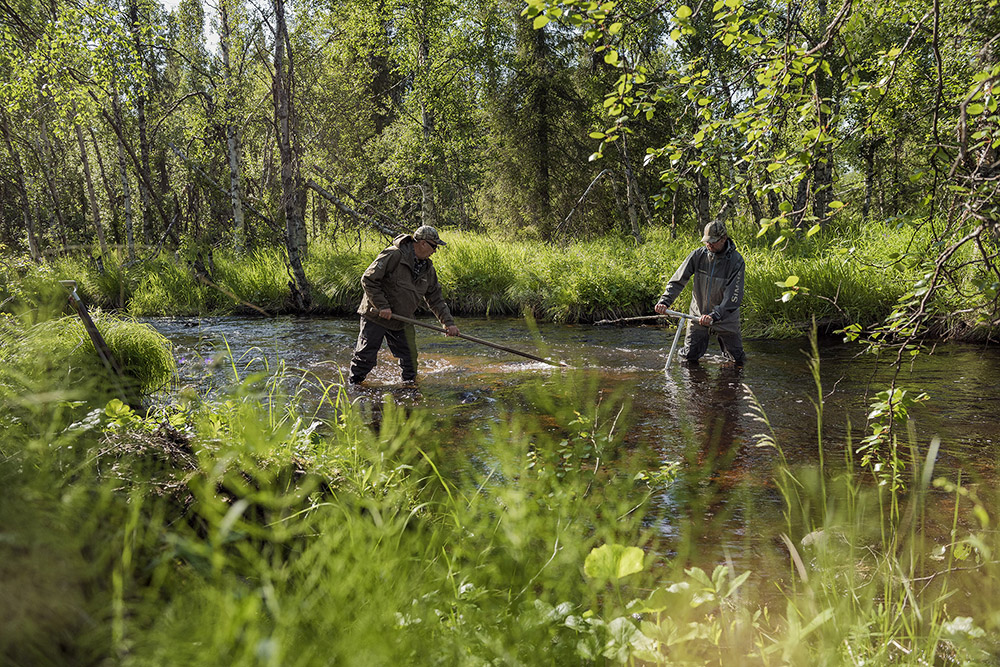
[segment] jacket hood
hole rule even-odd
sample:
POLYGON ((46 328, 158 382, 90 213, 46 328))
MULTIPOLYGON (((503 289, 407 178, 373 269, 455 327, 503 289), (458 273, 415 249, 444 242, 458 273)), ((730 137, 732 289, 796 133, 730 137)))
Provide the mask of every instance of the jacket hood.
POLYGON ((392 243, 395 247, 401 248, 405 245, 409 244, 413 244, 415 242, 411 234, 401 234, 394 238, 392 243))

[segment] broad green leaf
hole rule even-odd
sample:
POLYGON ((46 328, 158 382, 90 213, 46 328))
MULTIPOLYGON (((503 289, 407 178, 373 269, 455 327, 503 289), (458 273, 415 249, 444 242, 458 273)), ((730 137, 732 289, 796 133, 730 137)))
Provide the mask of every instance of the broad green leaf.
POLYGON ((617 51, 612 50, 607 53, 604 58, 605 62, 613 66, 618 64, 618 55, 617 51))
POLYGON ((533 28, 537 30, 545 26, 550 20, 548 16, 543 14, 536 17, 533 22, 533 28))
POLYGON ((686 5, 681 5, 676 12, 676 16, 679 20, 683 20, 689 18, 693 13, 690 7, 686 5))
POLYGON ((644 552, 638 547, 606 544, 591 550, 585 561, 584 568, 585 574, 592 579, 616 581, 625 577, 643 571, 644 552))
POLYGON ((597 139, 603 139, 607 136, 603 133, 594 131, 596 132, 592 132, 588 135, 592 138, 597 139))
POLYGON ((806 236, 809 237, 813 236, 821 230, 821 226, 819 224, 815 224, 807 231, 806 236))
POLYGON ((832 209, 839 209, 844 207, 845 205, 844 203, 838 200, 834 200, 834 201, 829 202, 828 207, 832 209))

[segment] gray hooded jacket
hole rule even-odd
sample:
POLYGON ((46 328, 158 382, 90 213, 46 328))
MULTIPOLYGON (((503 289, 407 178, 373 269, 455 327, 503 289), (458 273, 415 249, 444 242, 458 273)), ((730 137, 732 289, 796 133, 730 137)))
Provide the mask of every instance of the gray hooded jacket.
POLYGON ((740 329, 740 311, 744 293, 745 263, 732 240, 728 239, 725 249, 716 254, 704 247, 694 250, 677 269, 671 278, 664 293, 659 302, 669 307, 692 278, 692 298, 688 314, 697 317, 706 314, 712 314, 713 326, 716 330, 738 333, 740 329))
POLYGON ((363 274, 361 281, 364 295, 357 312, 372 321, 390 330, 402 330, 405 324, 396 320, 378 318, 377 311, 387 308, 402 316, 412 318, 423 301, 445 327, 455 324, 449 309, 442 297, 440 286, 431 260, 427 258, 425 267, 418 276, 413 275, 416 259, 413 246, 415 241, 411 235, 405 234, 395 238, 392 245, 381 252, 363 274))

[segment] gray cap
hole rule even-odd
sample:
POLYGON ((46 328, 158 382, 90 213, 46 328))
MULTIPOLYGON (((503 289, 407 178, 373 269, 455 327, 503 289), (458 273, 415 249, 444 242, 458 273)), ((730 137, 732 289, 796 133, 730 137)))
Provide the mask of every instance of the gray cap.
POLYGON ((726 227, 723 221, 719 220, 715 220, 705 225, 702 241, 713 244, 717 242, 721 239, 728 236, 726 227))
POLYGON ((433 226, 424 225, 417 228, 414 232, 412 236, 417 241, 423 240, 428 242, 435 246, 441 245, 442 246, 447 245, 444 241, 440 239, 438 232, 433 226))

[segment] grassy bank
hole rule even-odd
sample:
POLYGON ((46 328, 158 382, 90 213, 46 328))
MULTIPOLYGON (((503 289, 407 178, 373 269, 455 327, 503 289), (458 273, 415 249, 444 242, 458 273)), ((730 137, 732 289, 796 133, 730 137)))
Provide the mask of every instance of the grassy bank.
MULTIPOLYGON (((529 309, 539 319, 564 322, 589 322, 608 318, 648 314, 677 265, 699 242, 692 236, 673 241, 664 231, 655 231, 642 246, 619 238, 570 242, 562 247, 518 240, 492 240, 481 235, 447 232, 448 247, 434 255, 447 301, 459 316, 520 315, 529 309)), ((859 322, 863 327, 883 320, 914 286, 922 271, 916 262, 898 261, 900 256, 921 257, 922 247, 909 228, 873 224, 824 232, 779 248, 749 230, 735 229, 732 234, 747 263, 744 327, 748 335, 775 337, 802 335, 814 317, 833 328, 859 322), (795 287, 783 287, 790 275, 799 278, 795 287)), ((22 297, 55 290, 51 283, 59 279, 77 279, 82 296, 94 307, 121 310, 135 316, 290 312, 288 273, 280 251, 272 248, 237 257, 226 251, 162 254, 125 268, 120 262, 106 262, 101 273, 93 262, 80 258, 61 258, 40 269, 24 262, 4 264, 5 292, 22 297), (202 265, 210 277, 208 283, 195 277, 194 264, 202 265)), ((360 275, 386 242, 380 237, 313 243, 305 268, 313 290, 314 314, 343 315, 352 313, 361 299, 360 275)), ((963 315, 973 335, 975 313, 963 315)), ((943 302, 936 304, 942 313, 959 309, 943 302)), ((684 293, 675 305, 684 310, 690 293, 684 293)))
POLYGON ((0 568, 5 594, 0 597, 0 661, 14 665, 115 663, 124 665, 621 664, 990 664, 1000 655, 995 518, 964 480, 936 480, 932 456, 911 455, 924 442, 885 439, 882 454, 897 463, 900 485, 871 485, 864 463, 832 476, 821 466, 788 466, 759 406, 760 444, 779 452, 773 479, 784 500, 785 525, 778 527, 770 548, 755 556, 762 570, 775 559, 786 576, 771 578, 722 563, 696 563, 699 531, 682 522, 668 541, 648 519, 654 497, 670 492, 684 463, 651 470, 631 467, 621 442, 630 422, 625 397, 604 394, 584 373, 527 385, 513 408, 489 430, 473 433, 474 464, 455 457, 447 421, 388 402, 367 419, 336 385, 326 387, 322 403, 309 409, 280 389, 290 384, 278 375, 252 377, 213 400, 180 395, 146 413, 98 399, 81 384, 71 397, 57 391, 63 376, 55 362, 30 385, 0 365, 2 438, 0 442, 0 568), (951 530, 924 524, 922 508, 929 502, 954 504, 951 530), (928 539, 943 532, 951 538, 942 544, 928 539))

